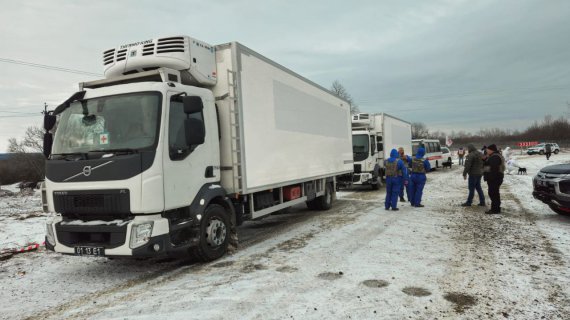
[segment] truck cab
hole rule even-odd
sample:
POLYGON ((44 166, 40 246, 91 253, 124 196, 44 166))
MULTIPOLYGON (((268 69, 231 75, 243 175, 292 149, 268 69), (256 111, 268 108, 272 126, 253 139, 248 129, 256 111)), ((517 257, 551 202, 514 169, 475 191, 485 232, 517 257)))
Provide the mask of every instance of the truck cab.
POLYGON ((352 183, 356 185, 370 185, 375 190, 379 189, 381 182, 383 163, 384 158, 383 153, 382 135, 381 124, 377 123, 375 115, 364 113, 360 113, 352 116, 352 137, 354 165, 354 174, 352 178, 352 183))

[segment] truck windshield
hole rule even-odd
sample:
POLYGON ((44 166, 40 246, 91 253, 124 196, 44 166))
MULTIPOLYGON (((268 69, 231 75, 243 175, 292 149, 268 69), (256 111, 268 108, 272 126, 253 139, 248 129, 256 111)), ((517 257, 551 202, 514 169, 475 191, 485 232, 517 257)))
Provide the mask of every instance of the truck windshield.
POLYGON ((367 158, 368 157, 369 145, 369 136, 365 134, 359 134, 357 135, 353 135, 352 139, 353 143, 353 148, 354 160, 357 161, 361 161, 367 158))
POLYGON ((158 130, 160 123, 161 95, 157 92, 145 92, 96 98, 75 102, 60 115, 54 139, 53 154, 62 154, 83 153, 91 151, 118 150, 138 150, 154 146, 158 138, 158 130))

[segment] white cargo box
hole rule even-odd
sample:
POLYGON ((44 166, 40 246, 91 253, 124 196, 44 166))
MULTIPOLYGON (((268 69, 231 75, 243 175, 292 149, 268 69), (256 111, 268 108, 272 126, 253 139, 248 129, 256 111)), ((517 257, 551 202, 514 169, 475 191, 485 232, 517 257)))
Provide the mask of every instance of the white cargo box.
POLYGON ((213 88, 220 120, 221 136, 221 160, 222 186, 229 192, 249 193, 291 184, 311 179, 331 176, 353 172, 350 105, 325 89, 236 42, 226 44, 216 46, 216 58, 218 74, 218 83, 213 88))

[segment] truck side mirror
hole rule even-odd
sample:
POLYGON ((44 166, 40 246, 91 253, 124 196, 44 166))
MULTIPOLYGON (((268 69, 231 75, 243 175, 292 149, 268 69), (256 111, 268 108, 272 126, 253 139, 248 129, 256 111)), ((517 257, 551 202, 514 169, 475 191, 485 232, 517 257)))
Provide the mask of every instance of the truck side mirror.
POLYGON ((377 143, 377 148, 378 152, 384 151, 383 150, 383 144, 381 143, 377 143))
POLYGON ((184 109, 184 113, 189 114, 197 113, 202 112, 203 108, 203 104, 201 98, 197 96, 184 96, 182 99, 184 109))
POLYGON ((189 147, 192 146, 203 144, 205 140, 205 128, 204 123, 200 120, 193 118, 189 118, 184 121, 185 130, 185 134, 186 142, 189 147))
POLYGON ((47 158, 50 156, 52 149, 53 141, 53 137, 51 133, 47 132, 44 134, 43 141, 43 153, 46 158, 47 158))
POLYGON ((44 127, 45 131, 49 131, 52 130, 55 125, 56 121, 56 117, 57 116, 46 113, 44 115, 44 127))

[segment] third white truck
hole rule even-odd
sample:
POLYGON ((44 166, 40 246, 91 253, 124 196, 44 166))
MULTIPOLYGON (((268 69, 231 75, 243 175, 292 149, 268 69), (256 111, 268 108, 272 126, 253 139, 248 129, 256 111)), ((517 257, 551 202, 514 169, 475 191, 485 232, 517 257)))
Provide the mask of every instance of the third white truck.
POLYGON ((392 149, 404 148, 406 155, 411 155, 412 150, 411 141, 411 124, 385 113, 370 114, 368 113, 360 113, 352 115, 352 139, 354 166, 354 173, 351 175, 343 176, 340 180, 343 186, 352 185, 369 185, 376 190, 382 185, 381 181, 385 176, 384 161, 388 159, 392 149))

